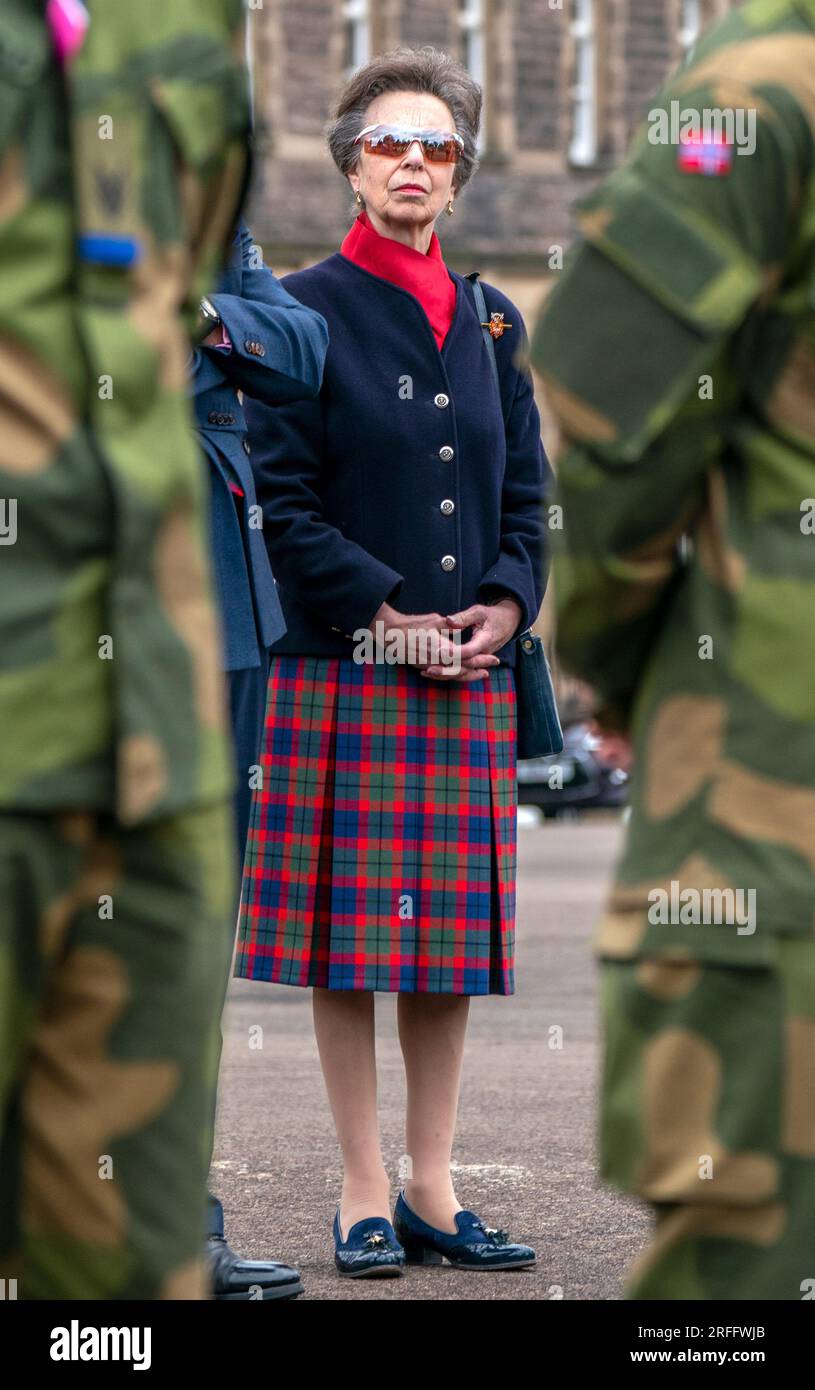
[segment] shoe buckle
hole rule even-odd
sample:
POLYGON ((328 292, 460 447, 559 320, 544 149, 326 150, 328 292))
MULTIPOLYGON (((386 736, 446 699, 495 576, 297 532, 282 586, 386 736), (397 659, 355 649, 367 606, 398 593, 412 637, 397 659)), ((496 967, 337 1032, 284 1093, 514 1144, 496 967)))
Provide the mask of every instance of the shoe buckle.
POLYGON ((478 1222, 478 1227, 485 1235, 491 1244, 495 1246, 502 1246, 508 1244, 509 1240, 509 1233, 503 1229, 485 1227, 482 1222, 478 1222))

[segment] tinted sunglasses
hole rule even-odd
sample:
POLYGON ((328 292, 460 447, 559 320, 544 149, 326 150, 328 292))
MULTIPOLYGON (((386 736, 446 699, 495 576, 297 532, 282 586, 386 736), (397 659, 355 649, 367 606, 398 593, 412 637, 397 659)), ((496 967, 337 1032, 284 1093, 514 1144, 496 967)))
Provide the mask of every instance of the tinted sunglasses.
POLYGON ((362 141, 366 153, 392 158, 403 158, 412 144, 418 141, 428 162, 458 163, 465 145, 462 137, 456 133, 418 128, 414 129, 384 124, 376 124, 363 129, 355 140, 355 146, 362 141))

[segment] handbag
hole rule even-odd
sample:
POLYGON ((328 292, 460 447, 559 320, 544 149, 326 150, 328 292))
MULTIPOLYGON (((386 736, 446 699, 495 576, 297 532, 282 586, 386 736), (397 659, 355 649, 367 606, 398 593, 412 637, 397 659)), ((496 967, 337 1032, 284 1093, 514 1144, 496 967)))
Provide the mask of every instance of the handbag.
MULTIPOLYGON (((528 628, 517 637, 515 677, 517 710, 517 757, 521 759, 547 756, 561 752, 563 748, 563 738, 550 669, 542 639, 528 628)), ((500 397, 500 385, 493 339, 486 325, 489 319, 485 298, 478 280, 478 271, 467 277, 470 282, 488 350, 492 371, 500 397)))
POLYGON ((528 629, 517 638, 517 658, 515 670, 517 713, 517 759, 542 757, 560 753, 563 748, 563 736, 554 691, 551 674, 542 638, 528 629))

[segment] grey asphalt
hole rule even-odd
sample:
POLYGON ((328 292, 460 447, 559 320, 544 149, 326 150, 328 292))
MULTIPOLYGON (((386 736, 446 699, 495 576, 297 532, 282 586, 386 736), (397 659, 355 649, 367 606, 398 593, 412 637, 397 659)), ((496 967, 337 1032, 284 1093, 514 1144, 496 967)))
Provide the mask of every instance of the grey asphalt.
MULTIPOLYGON (((212 1184, 224 1202, 229 1242, 247 1257, 271 1256, 298 1263, 306 1289, 305 1299, 528 1300, 607 1300, 620 1298, 624 1272, 647 1239, 647 1218, 636 1204, 598 1185, 595 1173, 595 1104, 599 1065, 596 1008, 596 976, 589 943, 621 836, 616 818, 520 827, 517 993, 472 1001, 454 1166, 459 1200, 494 1225, 535 1246, 539 1257, 535 1271, 487 1275, 466 1273, 447 1267, 410 1268, 403 1278, 385 1281, 345 1281, 335 1272, 330 1230, 341 1181, 341 1168, 312 1033, 309 990, 233 980, 229 992, 212 1184)), ((383 1151, 396 1188, 401 1153, 404 1091, 392 996, 377 995, 377 1035, 383 1151)))

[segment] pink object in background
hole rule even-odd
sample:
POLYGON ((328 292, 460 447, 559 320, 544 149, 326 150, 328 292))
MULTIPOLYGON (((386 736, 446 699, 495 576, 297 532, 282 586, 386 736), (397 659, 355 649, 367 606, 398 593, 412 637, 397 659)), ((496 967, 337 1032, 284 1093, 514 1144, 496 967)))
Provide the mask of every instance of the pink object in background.
POLYGON ((72 59, 81 47, 90 22, 90 17, 82 0, 48 0, 46 14, 58 59, 63 65, 72 59))

